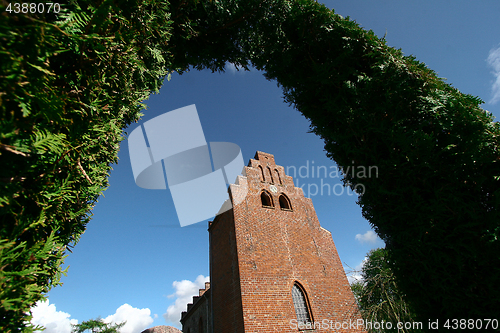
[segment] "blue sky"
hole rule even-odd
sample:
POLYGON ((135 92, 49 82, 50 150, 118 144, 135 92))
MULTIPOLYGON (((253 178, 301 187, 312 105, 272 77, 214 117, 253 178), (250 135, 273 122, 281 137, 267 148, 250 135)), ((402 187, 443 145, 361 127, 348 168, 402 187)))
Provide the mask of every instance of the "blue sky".
MULTIPOLYGON (((49 291, 49 301, 35 308, 35 322, 47 325, 47 333, 68 333, 70 321, 74 323, 101 316, 109 321, 129 320, 122 333, 138 333, 146 328, 158 325, 178 325, 180 313, 208 276, 208 235, 206 221, 181 229, 169 190, 146 190, 135 186, 128 153, 127 141, 123 141, 119 154, 120 162, 114 166, 110 178, 110 187, 99 200, 94 210, 94 216, 81 240, 66 259, 65 266, 69 266, 68 275, 62 279, 63 285, 49 291)), ((497 0, 463 1, 440 0, 425 2, 401 0, 350 0, 346 1, 323 1, 327 6, 343 16, 349 16, 366 29, 371 29, 379 36, 385 36, 388 44, 422 61, 462 92, 478 96, 487 102, 482 107, 500 117, 500 4, 497 0)), ((166 112, 192 104, 196 105, 206 139, 210 142, 233 142, 241 147, 245 164, 258 150, 274 154, 276 163, 285 167, 317 166, 335 167, 335 163, 325 157, 322 140, 308 132, 309 122, 297 111, 283 102, 281 92, 275 82, 268 82, 258 71, 242 72, 229 67, 225 74, 192 71, 181 76, 174 74, 170 82, 166 82, 158 95, 153 95, 146 103, 148 107, 140 123, 166 112)), ((327 183, 332 187, 341 182, 339 178, 312 177, 299 177, 299 184, 312 199, 321 225, 331 232, 341 259, 347 269, 359 267, 368 250, 384 245, 374 235, 356 203, 356 196, 348 194, 346 189, 339 195, 315 192, 315 186, 327 183)), ((132 124, 128 132, 140 125, 132 124)))

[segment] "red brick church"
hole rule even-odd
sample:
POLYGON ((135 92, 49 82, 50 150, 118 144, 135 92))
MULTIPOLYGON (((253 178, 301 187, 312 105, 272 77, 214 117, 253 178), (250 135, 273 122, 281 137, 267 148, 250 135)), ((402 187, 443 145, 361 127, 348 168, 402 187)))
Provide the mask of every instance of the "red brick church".
POLYGON ((364 332, 360 315, 330 232, 321 227, 315 212, 311 199, 304 197, 302 189, 294 186, 292 177, 286 175, 283 167, 275 164, 274 155, 258 152, 243 171, 243 176, 238 176, 235 184, 230 185, 229 194, 231 202, 240 202, 231 209, 217 216, 209 225, 210 255, 210 281, 182 314, 181 321, 184 333, 202 333, 325 332, 364 332))

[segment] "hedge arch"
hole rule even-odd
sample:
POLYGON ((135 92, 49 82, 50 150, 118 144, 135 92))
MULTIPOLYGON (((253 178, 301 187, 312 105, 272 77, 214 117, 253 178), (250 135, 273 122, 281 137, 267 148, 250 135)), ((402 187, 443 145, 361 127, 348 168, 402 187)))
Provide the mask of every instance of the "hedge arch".
MULTIPOLYGON (((59 16, 34 14, 2 16, 0 62, 5 80, 1 80, 1 164, 4 169, 0 211, 2 227, 0 234, 2 299, 13 300, 0 306, 0 327, 7 332, 25 326, 26 311, 52 286, 57 285, 64 251, 78 240, 90 218, 91 209, 106 186, 110 163, 115 162, 122 129, 139 118, 140 102, 152 91, 157 91, 170 71, 206 68, 222 72, 227 61, 246 68, 252 65, 283 88, 284 98, 311 121, 311 130, 324 140, 327 155, 341 166, 378 166, 378 178, 361 178, 346 173, 344 181, 347 186, 363 185, 366 191, 358 199, 364 215, 387 244, 395 276, 423 323, 428 319, 469 318, 495 318, 500 291, 500 179, 500 126, 480 105, 481 99, 461 93, 441 80, 423 64, 386 45, 382 39, 312 0, 183 1, 131 0, 123 8, 111 1, 80 0, 70 2, 59 16), (33 272, 33 279, 20 279, 18 272, 33 272)), ((7 2, 0 2, 3 13, 7 2)))
POLYGON ((490 114, 480 108, 481 99, 460 92, 437 77, 436 73, 411 57, 404 57, 402 52, 389 47, 372 32, 363 30, 355 23, 312 1, 267 1, 265 6, 254 8, 252 2, 235 4, 235 13, 223 15, 218 26, 198 30, 199 36, 188 41, 186 59, 197 67, 223 71, 223 62, 229 61, 241 66, 251 64, 283 88, 285 102, 290 103, 311 121, 311 130, 324 140, 326 153, 341 167, 353 164, 357 167, 377 166, 380 172, 377 178, 362 178, 349 174, 344 175, 344 183, 354 189, 357 184, 364 185, 365 191, 358 201, 366 218, 386 244, 398 282, 422 322, 432 318, 484 318, 485 314, 493 316, 496 300, 500 299, 500 239, 499 125, 490 114), (228 32, 229 43, 217 45, 217 49, 231 50, 220 57, 214 52, 216 46, 207 42, 220 39, 222 31, 228 32), (241 23, 236 18, 245 18, 241 23))

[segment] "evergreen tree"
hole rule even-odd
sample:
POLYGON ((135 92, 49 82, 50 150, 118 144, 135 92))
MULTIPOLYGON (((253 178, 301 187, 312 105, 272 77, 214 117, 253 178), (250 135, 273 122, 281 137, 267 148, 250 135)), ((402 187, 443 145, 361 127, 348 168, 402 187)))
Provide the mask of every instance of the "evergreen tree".
POLYGON ((111 163, 116 163, 119 143, 123 138, 123 128, 139 118, 143 100, 158 90, 169 71, 168 40, 171 30, 167 3, 159 0, 138 0, 120 4, 113 1, 71 1, 56 7, 45 4, 45 13, 21 13, 7 12, 10 2, 2 0, 0 4, 0 163, 0 332, 32 331, 27 326, 30 309, 52 287, 58 285, 65 253, 77 242, 91 217, 91 210, 101 193, 109 185, 107 180, 111 163))

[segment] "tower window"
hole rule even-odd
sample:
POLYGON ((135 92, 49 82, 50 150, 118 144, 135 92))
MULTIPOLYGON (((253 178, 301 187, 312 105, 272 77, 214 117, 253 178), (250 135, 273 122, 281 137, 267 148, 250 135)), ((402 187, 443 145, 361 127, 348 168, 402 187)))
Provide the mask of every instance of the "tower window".
POLYGON ((289 198, 286 195, 282 194, 279 197, 279 204, 281 209, 286 210, 292 210, 289 198))
POLYGON ((268 169, 271 181, 271 183, 274 183, 274 181, 272 173, 270 168, 268 166, 267 169, 268 169))
POLYGON ((306 294, 302 287, 298 283, 294 283, 292 290, 292 297, 297 318, 298 324, 304 326, 312 322, 306 294))
POLYGON ((281 178, 277 169, 275 169, 275 173, 277 178, 277 182, 280 184, 282 184, 281 178))
POLYGON ((263 191, 261 194, 261 198, 262 206, 268 208, 274 208, 272 197, 267 191, 263 191))

